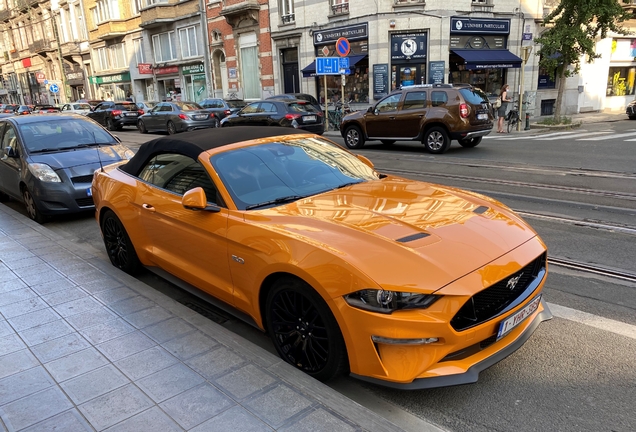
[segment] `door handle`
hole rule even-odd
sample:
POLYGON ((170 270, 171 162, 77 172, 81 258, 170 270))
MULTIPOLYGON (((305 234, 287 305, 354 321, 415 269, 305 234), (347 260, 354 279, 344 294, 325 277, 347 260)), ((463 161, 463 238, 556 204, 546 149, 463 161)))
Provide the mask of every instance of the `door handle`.
POLYGON ((149 211, 154 212, 156 211, 154 207, 152 205, 144 203, 143 205, 142 203, 142 208, 149 211))
POLYGON ((389 119, 393 120, 396 118, 393 116, 389 116, 389 119))
POLYGON ((425 115, 421 114, 420 113, 419 118, 423 118, 424 116, 425 115))

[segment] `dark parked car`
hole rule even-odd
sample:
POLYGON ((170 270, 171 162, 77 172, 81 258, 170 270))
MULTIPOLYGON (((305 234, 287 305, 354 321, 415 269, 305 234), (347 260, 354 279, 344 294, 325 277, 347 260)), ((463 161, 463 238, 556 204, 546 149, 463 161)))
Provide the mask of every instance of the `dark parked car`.
POLYGON ((28 105, 20 105, 16 111, 15 112, 16 115, 26 115, 31 114, 32 110, 28 105))
POLYGON ((627 105, 626 110, 626 115, 627 113, 629 119, 632 120, 636 120, 636 100, 634 100, 627 105))
POLYGON ((469 148, 477 146, 485 135, 489 134, 493 127, 493 119, 491 105, 486 94, 470 85, 426 84, 420 85, 406 86, 392 92, 366 111, 358 111, 345 116, 340 126, 340 130, 347 147, 354 149, 361 148, 367 140, 379 140, 385 144, 391 144, 398 140, 420 141, 428 152, 437 154, 445 152, 451 146, 451 140, 457 140, 461 146, 469 148))
POLYGON ((78 103, 86 103, 90 105, 90 106, 94 108, 95 107, 101 103, 105 101, 103 100, 93 100, 85 99, 81 99, 76 101, 78 103))
POLYGON ((147 113, 139 117, 137 124, 138 129, 142 133, 146 133, 149 131, 164 131, 171 135, 180 132, 197 129, 218 127, 219 121, 210 113, 197 104, 192 102, 160 102, 147 113))
POLYGON ((136 126, 139 115, 139 110, 137 106, 134 102, 122 101, 118 102, 108 101, 104 101, 95 107, 92 112, 85 114, 111 131, 120 130, 125 126, 136 126))
POLYGON ((54 113, 58 113, 61 111, 60 108, 49 104, 40 104, 38 105, 34 105, 32 112, 34 114, 54 113))
POLYGON ((18 109, 19 105, 15 104, 2 104, 4 105, 0 105, 0 108, 1 112, 6 113, 13 113, 18 109))
POLYGON ((149 112, 150 110, 156 106, 158 102, 146 101, 142 102, 138 102, 136 103, 139 110, 139 115, 142 115, 149 112))
POLYGON ((316 99, 315 97, 309 94, 301 93, 289 93, 285 94, 281 94, 269 97, 266 99, 283 99, 292 100, 294 99, 303 100, 313 105, 318 111, 322 111, 324 107, 321 107, 320 103, 316 99))
POLYGON ((13 116, 0 119, 0 199, 14 198, 25 203, 28 216, 37 222, 42 223, 51 215, 71 213, 94 209, 91 186, 94 171, 104 165, 131 158, 134 152, 119 144, 116 138, 92 121, 75 114, 52 114, 44 116, 13 116))
POLYGON ((254 102, 249 104, 240 111, 225 118, 221 122, 221 126, 225 127, 232 126, 277 126, 292 127, 305 130, 312 133, 319 134, 323 134, 324 128, 323 113, 315 108, 309 103, 302 100, 273 99, 269 100, 254 102))
POLYGON ((203 100, 198 104, 208 111, 213 113, 217 119, 221 120, 227 116, 235 113, 241 110, 247 103, 241 100, 226 100, 219 98, 212 98, 203 100))

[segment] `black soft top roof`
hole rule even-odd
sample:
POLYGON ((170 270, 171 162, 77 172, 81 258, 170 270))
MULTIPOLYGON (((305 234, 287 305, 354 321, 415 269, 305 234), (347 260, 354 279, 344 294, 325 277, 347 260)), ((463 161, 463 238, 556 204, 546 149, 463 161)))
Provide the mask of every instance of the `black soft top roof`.
POLYGON ((269 137, 296 134, 306 134, 306 131, 285 127, 238 126, 232 127, 202 129, 181 134, 154 139, 143 144, 131 160, 119 168, 132 175, 137 175, 145 165, 148 160, 158 154, 171 153, 181 154, 196 160, 201 153, 211 149, 240 142, 269 137))

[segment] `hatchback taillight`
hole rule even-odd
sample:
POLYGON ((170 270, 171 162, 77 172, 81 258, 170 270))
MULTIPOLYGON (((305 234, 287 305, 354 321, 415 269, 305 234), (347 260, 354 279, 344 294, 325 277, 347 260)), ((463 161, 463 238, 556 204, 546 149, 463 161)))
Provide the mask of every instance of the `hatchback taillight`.
POLYGON ((286 119, 291 120, 297 119, 301 117, 301 115, 299 114, 286 114, 285 117, 286 119))
POLYGON ((120 110, 113 110, 112 113, 113 116, 118 116, 122 114, 122 111, 120 110))
POLYGON ((145 113, 143 109, 139 109, 138 112, 139 115, 143 115, 145 113))
POLYGON ((181 113, 181 114, 178 115, 179 118, 183 120, 187 120, 188 119, 188 115, 187 117, 186 115, 181 113))
POLYGON ((460 112, 460 116, 463 118, 468 118, 469 114, 469 108, 467 104, 463 103, 461 103, 459 107, 460 112))
POLYGON ((228 109, 229 110, 225 110, 224 113, 226 115, 231 115, 231 111, 228 109))

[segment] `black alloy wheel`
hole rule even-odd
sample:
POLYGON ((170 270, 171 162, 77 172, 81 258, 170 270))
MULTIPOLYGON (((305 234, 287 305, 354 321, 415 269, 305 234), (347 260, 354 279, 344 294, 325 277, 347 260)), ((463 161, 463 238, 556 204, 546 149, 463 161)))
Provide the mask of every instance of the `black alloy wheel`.
POLYGON ((358 149, 363 147, 365 142, 364 136, 363 136, 360 128, 355 125, 350 125, 345 130, 345 143, 348 148, 353 149, 358 149))
POLYGON ((476 138, 472 138, 462 139, 458 140, 459 144, 463 147, 467 148, 471 148, 476 146, 482 141, 482 137, 474 137, 476 138))
POLYGON ((337 323, 329 308, 322 298, 309 285, 298 279, 291 277, 285 277, 278 280, 267 296, 266 309, 266 321, 269 334, 279 355, 286 361, 300 370, 321 381, 327 381, 343 373, 348 370, 348 362, 345 343, 337 323))
POLYGON ((167 126, 167 132, 169 135, 173 135, 177 133, 177 130, 175 125, 172 121, 168 121, 167 126))
POLYGON ((219 119, 214 115, 212 115, 213 128, 218 128, 220 123, 219 119))
POLYGON ((112 119, 111 118, 107 118, 106 121, 106 126, 109 131, 115 131, 116 129, 115 125, 112 119))
POLYGON ((29 190, 25 186, 22 191, 23 200, 26 208, 27 214, 29 218, 38 223, 42 224, 47 221, 48 218, 44 215, 40 211, 35 200, 29 190))
POLYGON ((116 267, 130 274, 134 274, 139 270, 141 265, 138 258, 132 243, 122 223, 111 210, 106 210, 102 219, 101 228, 107 254, 112 264, 116 267))
POLYGON ((139 120, 137 124, 138 129, 140 133, 144 134, 148 133, 148 131, 144 124, 143 120, 139 120))

